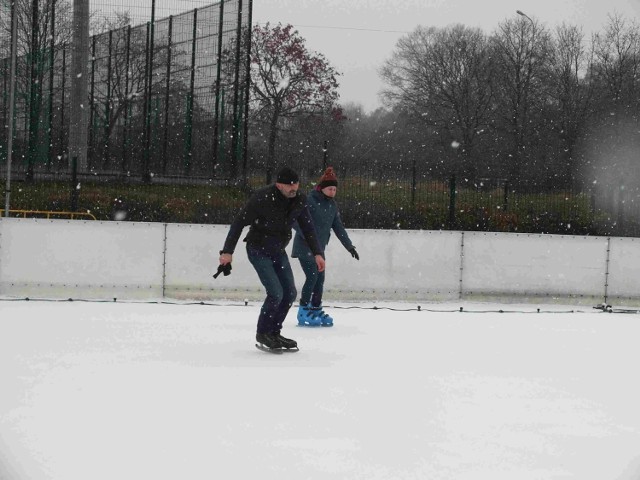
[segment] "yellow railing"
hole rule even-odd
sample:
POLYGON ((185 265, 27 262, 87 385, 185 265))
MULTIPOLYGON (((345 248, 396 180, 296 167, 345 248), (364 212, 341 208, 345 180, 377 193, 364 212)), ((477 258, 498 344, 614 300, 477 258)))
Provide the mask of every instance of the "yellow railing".
MULTIPOLYGON (((9 217, 36 218, 44 218, 48 219, 53 218, 59 219, 64 218, 72 219, 81 218, 96 220, 95 216, 87 212, 78 212, 56 211, 25 210, 15 210, 11 209, 9 212, 9 217)), ((0 209, 0 216, 4 216, 5 209, 0 209)))

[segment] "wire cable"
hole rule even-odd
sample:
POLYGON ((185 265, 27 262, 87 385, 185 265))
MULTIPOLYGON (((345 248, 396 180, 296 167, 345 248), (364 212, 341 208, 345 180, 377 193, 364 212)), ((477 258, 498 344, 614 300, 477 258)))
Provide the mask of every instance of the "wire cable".
MULTIPOLYGON (((524 309, 486 309, 468 308, 461 306, 454 308, 425 308, 420 305, 405 307, 407 308, 374 305, 370 306, 356 305, 324 305, 325 308, 348 310, 379 310, 399 312, 453 313, 467 313, 482 314, 486 313, 515 314, 537 314, 541 313, 550 314, 583 313, 594 312, 585 310, 574 309, 564 310, 544 310, 539 307, 530 310, 524 309)), ((0 298, 0 302, 57 302, 112 303, 135 304, 150 304, 184 306, 191 306, 195 305, 219 307, 254 307, 252 303, 246 299, 239 303, 221 303, 206 301, 151 300, 123 300, 116 297, 109 299, 94 299, 72 298, 61 299, 21 297, 19 298, 0 298)), ((603 304, 592 307, 602 313, 613 313, 640 314, 640 309, 622 308, 614 308, 610 305, 603 304)))

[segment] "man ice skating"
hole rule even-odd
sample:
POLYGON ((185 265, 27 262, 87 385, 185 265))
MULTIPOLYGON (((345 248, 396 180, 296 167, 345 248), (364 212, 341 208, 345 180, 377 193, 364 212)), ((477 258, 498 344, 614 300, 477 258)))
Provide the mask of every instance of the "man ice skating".
MULTIPOLYGON (((359 256, 348 235, 342 223, 337 203, 335 201, 338 183, 336 174, 332 167, 328 167, 320 179, 314 190, 310 192, 307 198, 307 203, 315 228, 320 247, 324 250, 328 244, 332 229, 345 248, 358 261, 359 256)), ((325 277, 325 272, 318 269, 313 259, 312 252, 300 230, 296 226, 296 234, 293 245, 292 257, 298 258, 306 278, 302 290, 297 318, 299 325, 312 326, 333 326, 333 318, 324 312, 322 306, 322 300, 325 277)))
POLYGON ((299 192, 299 175, 289 167, 284 167, 277 172, 276 182, 255 192, 232 223, 219 258, 220 265, 224 267, 232 262, 232 256, 244 226, 250 226, 249 231, 245 238, 248 259, 254 267, 267 294, 258 318, 256 340, 260 347, 275 351, 286 349, 297 349, 297 342, 282 336, 281 331, 284 320, 297 295, 293 274, 285 248, 291 239, 293 223, 297 223, 307 242, 313 255, 318 271, 324 271, 325 263, 322 250, 319 245, 306 202, 306 196, 299 192))

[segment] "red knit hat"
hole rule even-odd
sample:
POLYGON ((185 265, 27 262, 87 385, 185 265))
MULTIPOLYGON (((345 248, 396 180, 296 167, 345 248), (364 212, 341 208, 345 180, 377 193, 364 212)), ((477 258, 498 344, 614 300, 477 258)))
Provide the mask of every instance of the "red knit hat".
POLYGON ((336 175, 334 171, 333 167, 328 167, 322 176, 319 181, 318 186, 321 189, 331 186, 337 186, 338 184, 336 175))

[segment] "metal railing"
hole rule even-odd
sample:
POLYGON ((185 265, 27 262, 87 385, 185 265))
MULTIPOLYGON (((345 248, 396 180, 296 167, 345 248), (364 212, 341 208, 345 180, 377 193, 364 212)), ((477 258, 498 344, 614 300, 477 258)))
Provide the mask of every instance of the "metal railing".
MULTIPOLYGON (((55 211, 31 210, 17 210, 9 209, 9 217, 18 218, 40 218, 53 219, 51 218, 59 219, 63 218, 74 219, 85 219, 96 220, 96 218, 93 214, 86 212, 55 211)), ((5 210, 0 208, 0 216, 5 216, 5 210)))

